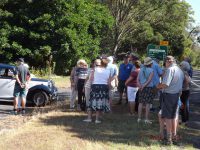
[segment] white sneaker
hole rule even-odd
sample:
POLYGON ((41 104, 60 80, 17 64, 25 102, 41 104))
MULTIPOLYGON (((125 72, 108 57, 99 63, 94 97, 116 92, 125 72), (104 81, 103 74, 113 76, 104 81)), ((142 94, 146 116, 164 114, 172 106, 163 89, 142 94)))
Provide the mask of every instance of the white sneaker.
POLYGON ((102 122, 99 120, 95 120, 96 125, 97 124, 100 124, 102 122))
POLYGON ((137 122, 140 123, 141 121, 140 117, 139 119, 138 117, 137 122))
POLYGON ((87 122, 88 122, 88 123, 93 121, 91 120, 93 119, 86 119, 82 121, 87 122))

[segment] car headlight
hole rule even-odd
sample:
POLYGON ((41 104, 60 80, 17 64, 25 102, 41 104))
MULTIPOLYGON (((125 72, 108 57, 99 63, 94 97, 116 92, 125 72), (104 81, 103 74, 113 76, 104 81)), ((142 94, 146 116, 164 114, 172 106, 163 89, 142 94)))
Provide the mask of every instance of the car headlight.
POLYGON ((53 85, 52 81, 48 81, 48 87, 51 89, 53 85))

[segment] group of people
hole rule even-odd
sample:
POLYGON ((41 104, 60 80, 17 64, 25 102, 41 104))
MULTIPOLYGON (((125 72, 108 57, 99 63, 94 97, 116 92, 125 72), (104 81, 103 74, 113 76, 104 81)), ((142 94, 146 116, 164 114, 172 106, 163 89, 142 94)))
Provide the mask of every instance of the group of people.
POLYGON ((123 98, 124 92, 126 96, 126 103, 129 103, 129 109, 130 115, 136 115, 136 111, 138 116, 137 123, 143 122, 148 124, 152 123, 149 118, 150 107, 153 103, 155 96, 159 97, 160 106, 160 110, 158 114, 160 123, 160 132, 162 140, 169 144, 176 140, 178 123, 179 110, 181 110, 182 122, 188 121, 189 117, 188 100, 190 91, 191 73, 191 66, 186 58, 178 65, 173 56, 167 56, 164 62, 163 67, 159 66, 158 62, 149 57, 145 58, 142 63, 136 55, 124 55, 123 61, 118 68, 112 56, 107 57, 105 56, 100 57, 92 61, 89 67, 85 60, 80 59, 72 70, 70 79, 71 83, 72 92, 70 104, 70 109, 75 109, 75 102, 77 92, 78 94, 78 100, 77 109, 78 111, 87 110, 88 115, 84 122, 92 122, 92 113, 95 112, 96 116, 95 123, 101 123, 99 117, 102 111, 107 112, 112 111, 112 102, 116 88, 119 93, 119 100, 117 104, 121 105, 123 98), (142 116, 142 110, 145 105, 145 116, 143 121, 142 116), (165 136, 164 132, 165 128, 167 133, 165 136), (181 102, 181 106, 177 105, 181 102))

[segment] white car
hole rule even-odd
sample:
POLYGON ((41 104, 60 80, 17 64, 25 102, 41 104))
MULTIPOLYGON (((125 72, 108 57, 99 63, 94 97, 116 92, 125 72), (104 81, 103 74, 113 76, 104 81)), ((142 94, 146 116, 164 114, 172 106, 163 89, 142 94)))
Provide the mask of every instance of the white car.
MULTIPOLYGON (((45 106, 48 102, 52 101, 57 100, 57 89, 54 84, 52 80, 50 80, 40 79, 32 76, 29 86, 29 87, 27 95, 27 103, 32 103, 37 106, 45 106)), ((14 75, 16 70, 15 66, 6 64, 0 64, 0 99, 8 100, 12 100, 12 102, 14 98, 13 96, 14 88, 16 80, 14 75)))

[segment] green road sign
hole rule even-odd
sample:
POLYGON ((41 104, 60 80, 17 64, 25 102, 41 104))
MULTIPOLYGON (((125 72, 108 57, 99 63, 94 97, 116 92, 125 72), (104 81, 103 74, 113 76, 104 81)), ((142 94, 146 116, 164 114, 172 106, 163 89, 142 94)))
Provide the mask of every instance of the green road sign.
POLYGON ((151 57, 153 59, 164 60, 167 55, 168 49, 168 47, 167 46, 163 46, 157 45, 149 44, 147 48, 147 53, 148 57, 151 57))

